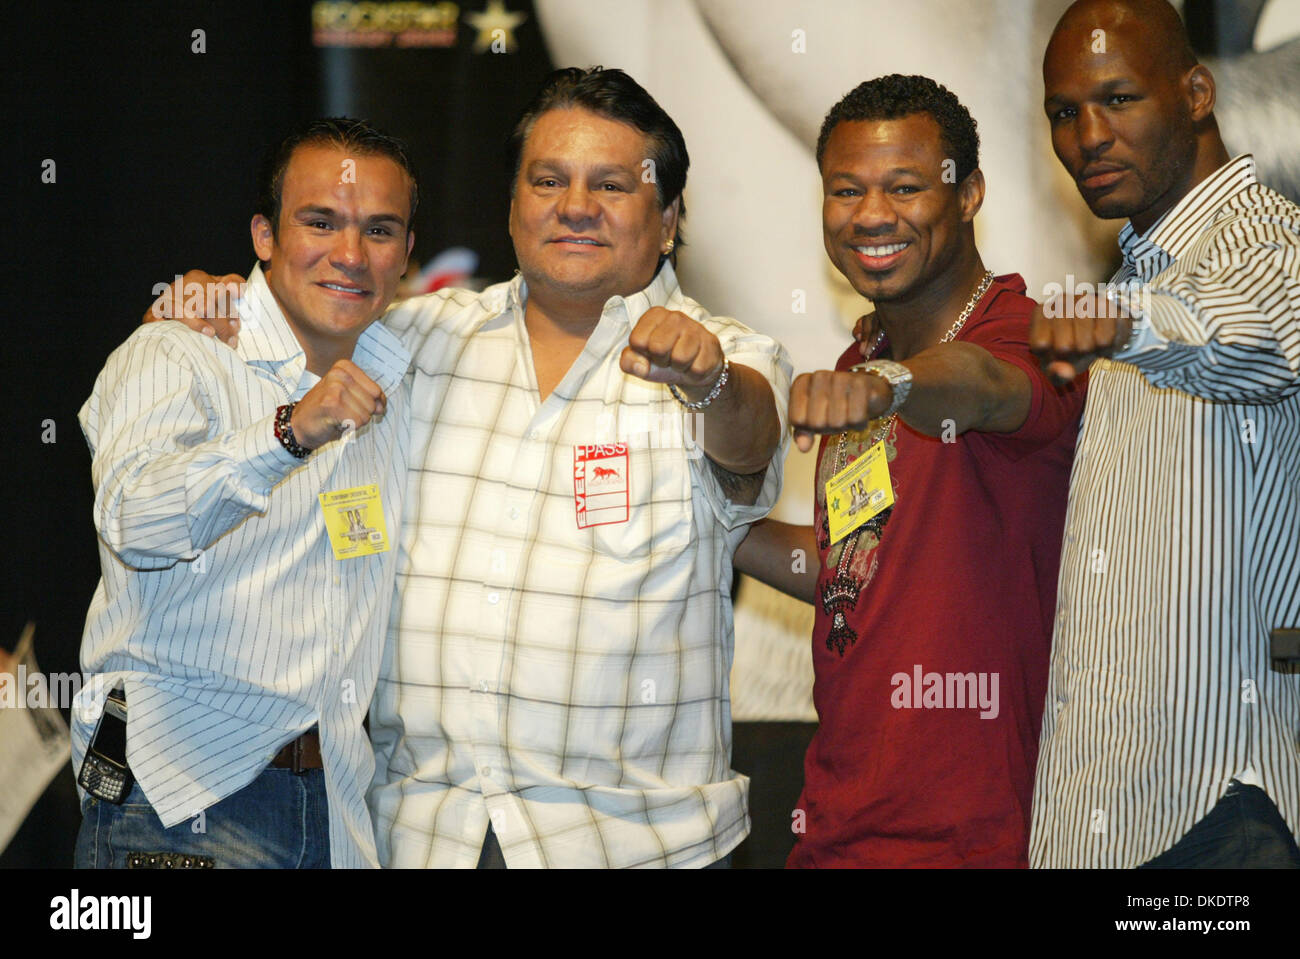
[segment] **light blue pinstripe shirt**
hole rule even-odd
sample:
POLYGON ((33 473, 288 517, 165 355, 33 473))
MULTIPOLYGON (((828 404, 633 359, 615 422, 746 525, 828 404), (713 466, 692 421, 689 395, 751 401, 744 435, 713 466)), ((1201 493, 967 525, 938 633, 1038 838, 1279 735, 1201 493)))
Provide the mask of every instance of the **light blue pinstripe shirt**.
POLYGON ((1300 623, 1300 208, 1256 181, 1253 158, 1242 155, 1199 184, 1142 237, 1128 224, 1119 237, 1125 261, 1112 283, 1138 282, 1140 316, 1127 349, 1094 365, 1070 486, 1051 665, 1033 807, 1029 862, 1036 867, 1134 867, 1168 850, 1214 807, 1234 778, 1263 787, 1293 831, 1300 831, 1300 674, 1270 665, 1269 631, 1300 623))
POLYGON ((128 705, 127 755, 132 771, 165 826, 171 827, 249 784, 283 745, 319 723, 329 805, 331 858, 335 867, 377 865, 373 833, 363 794, 373 772, 373 754, 361 724, 374 687, 387 617, 392 601, 407 460, 409 405, 403 378, 410 356, 393 334, 375 322, 361 336, 352 359, 387 392, 387 415, 297 461, 272 435, 275 408, 300 397, 317 381, 258 267, 249 277, 237 350, 195 334, 179 323, 153 323, 138 330, 109 359, 79 417, 93 456, 94 510, 103 576, 91 603, 80 655, 89 681, 73 710, 74 768, 79 768, 106 690, 124 680, 128 705), (317 494, 378 483, 391 547, 386 553, 338 561, 333 558, 317 494))

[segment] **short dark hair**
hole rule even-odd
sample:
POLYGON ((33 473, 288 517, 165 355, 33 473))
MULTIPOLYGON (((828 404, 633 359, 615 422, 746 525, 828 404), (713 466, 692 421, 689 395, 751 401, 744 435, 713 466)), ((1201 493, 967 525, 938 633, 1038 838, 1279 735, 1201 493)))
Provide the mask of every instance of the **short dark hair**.
POLYGON ((817 142, 816 159, 820 167, 831 134, 837 125, 843 122, 895 120, 919 113, 929 114, 940 128, 942 145, 955 162, 956 182, 960 183, 979 166, 979 138, 975 120, 954 94, 945 87, 924 76, 891 74, 861 83, 834 105, 824 119, 817 142))
POLYGON ((557 70, 548 75, 538 93, 519 116, 506 142, 507 161, 511 171, 510 192, 514 196, 525 142, 540 115, 555 109, 582 108, 608 119, 628 124, 646 136, 654 169, 656 191, 661 210, 680 200, 674 251, 666 257, 676 264, 676 249, 685 245, 682 227, 686 211, 683 195, 690 160, 683 136, 677 125, 647 91, 621 69, 594 66, 587 69, 572 67, 557 70))
POLYGON ((379 130, 366 120, 340 117, 314 119, 268 150, 260 167, 255 213, 265 216, 271 222, 273 233, 277 234, 284 178, 293 154, 300 146, 332 146, 364 156, 384 156, 394 161, 406 174, 410 182, 410 208, 406 232, 411 231, 419 196, 417 175, 407 147, 404 142, 379 130))

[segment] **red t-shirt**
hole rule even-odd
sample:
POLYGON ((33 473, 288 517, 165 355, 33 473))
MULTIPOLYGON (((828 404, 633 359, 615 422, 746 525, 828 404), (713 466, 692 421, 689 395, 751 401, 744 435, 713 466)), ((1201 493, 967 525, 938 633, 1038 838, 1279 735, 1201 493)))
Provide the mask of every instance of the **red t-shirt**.
MULTIPOLYGON (((1069 475, 1084 397, 1084 384, 1059 390, 1047 379, 1027 347, 1028 318, 1033 305, 1018 274, 997 278, 957 337, 1025 370, 1033 387, 1030 412, 1022 428, 1011 434, 967 432, 948 442, 918 434, 897 418, 886 441, 895 502, 887 516, 830 545, 824 484, 835 473, 839 435, 824 436, 819 452, 815 520, 821 562, 813 642, 814 698, 821 723, 805 758, 805 785, 793 822, 797 839, 788 866, 1026 867, 1031 797, 1047 677, 1069 475)), ((849 434, 842 466, 864 452, 865 434, 849 434)), ((844 352, 835 368, 845 370, 861 360, 856 343, 844 352)))

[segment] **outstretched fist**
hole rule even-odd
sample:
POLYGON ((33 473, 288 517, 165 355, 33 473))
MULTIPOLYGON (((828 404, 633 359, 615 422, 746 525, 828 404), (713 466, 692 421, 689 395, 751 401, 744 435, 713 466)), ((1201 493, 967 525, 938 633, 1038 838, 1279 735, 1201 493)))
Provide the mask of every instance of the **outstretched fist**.
POLYGON ((651 382, 676 385, 692 401, 702 400, 716 383, 724 367, 724 356, 721 345, 716 336, 700 323, 685 314, 655 306, 642 316, 630 334, 629 343, 620 356, 620 368, 626 373, 651 382))
POLYGON ((789 421, 794 430, 794 444, 804 453, 812 448, 815 435, 863 429, 893 404, 893 390, 889 382, 879 375, 859 372, 823 370, 799 375, 792 383, 789 408, 789 421))

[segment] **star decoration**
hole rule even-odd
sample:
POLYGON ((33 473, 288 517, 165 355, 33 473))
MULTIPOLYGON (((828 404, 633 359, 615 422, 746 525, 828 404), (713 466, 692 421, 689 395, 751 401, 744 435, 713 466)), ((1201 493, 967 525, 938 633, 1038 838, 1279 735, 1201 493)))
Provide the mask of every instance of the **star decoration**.
POLYGON ((487 7, 482 12, 465 14, 465 20, 479 32, 474 44, 473 51, 481 54, 493 46, 494 41, 500 40, 505 53, 514 52, 518 47, 513 31, 527 19, 527 15, 522 13, 511 13, 506 9, 504 0, 488 0, 487 7))

